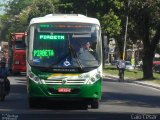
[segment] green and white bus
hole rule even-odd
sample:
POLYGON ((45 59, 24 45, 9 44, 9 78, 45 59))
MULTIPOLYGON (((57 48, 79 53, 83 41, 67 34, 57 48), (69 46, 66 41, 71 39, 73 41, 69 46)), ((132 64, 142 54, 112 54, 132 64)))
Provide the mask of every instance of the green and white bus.
POLYGON ((42 17, 33 18, 30 22, 27 33, 27 37, 26 41, 27 47, 27 87, 29 103, 30 107, 33 107, 37 100, 40 99, 63 100, 84 101, 85 105, 91 105, 91 108, 99 108, 99 101, 102 95, 102 50, 101 29, 99 21, 97 19, 78 14, 50 14, 42 17), (90 49, 86 49, 88 48, 84 45, 87 44, 90 49))

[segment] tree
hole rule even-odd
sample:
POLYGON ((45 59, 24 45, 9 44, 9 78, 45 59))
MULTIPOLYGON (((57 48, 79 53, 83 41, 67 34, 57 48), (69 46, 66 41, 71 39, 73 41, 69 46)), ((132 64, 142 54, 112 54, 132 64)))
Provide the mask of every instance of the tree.
POLYGON ((59 1, 57 0, 13 0, 9 2, 8 7, 6 7, 6 14, 5 14, 1 16, 2 20, 1 25, 1 36, 3 39, 7 39, 8 34, 11 32, 24 32, 27 28, 28 25, 30 21, 33 17, 38 17, 43 16, 47 14, 53 13, 54 9, 55 9, 53 4, 55 4, 59 1), (5 17, 6 16, 8 17, 5 17))
POLYGON ((61 13, 76 13, 83 14, 89 16, 94 17, 99 19, 101 24, 103 33, 107 33, 108 38, 112 37, 117 38, 118 38, 117 41, 118 39, 117 43, 121 43, 119 45, 119 50, 122 50, 121 47, 123 45, 123 41, 121 36, 125 33, 123 33, 124 23, 124 14, 122 14, 124 11, 124 4, 123 0, 114 0, 110 1, 106 0, 75 0, 60 0, 59 5, 59 9, 61 13))
POLYGON ((154 78, 153 77, 153 73, 152 69, 153 63, 154 54, 158 43, 159 43, 160 39, 160 12, 159 14, 160 6, 160 1, 158 0, 142 0, 144 1, 138 0, 136 0, 134 1, 131 2, 130 10, 131 8, 130 15, 130 21, 131 19, 133 24, 134 22, 134 29, 136 36, 138 36, 141 41, 142 39, 144 45, 143 52, 142 60, 143 62, 143 78, 148 79, 154 78))
POLYGON ((5 5, 5 9, 6 13, 5 14, 1 16, 1 35, 0 33, 1 39, 5 40, 8 39, 9 33, 12 32, 21 32, 25 31, 26 27, 26 25, 27 23, 22 22, 19 18, 19 16, 21 12, 22 11, 26 9, 26 7, 30 5, 33 1, 34 0, 11 0, 13 1, 9 1, 7 5, 5 5))
POLYGON ((118 17, 117 14, 116 16, 112 10, 107 14, 105 14, 102 18, 102 25, 103 23, 102 29, 110 35, 110 37, 113 37, 114 35, 114 37, 120 34, 121 32, 121 28, 122 30, 121 25, 121 21, 118 17))
POLYGON ((4 40, 2 41, 6 40, 7 36, 7 34, 6 34, 10 26, 10 22, 8 22, 9 18, 9 15, 5 14, 5 15, 0 16, 1 22, 0 20, 1 24, 0 32, 1 30, 0 35, 1 41, 4 40))
POLYGON ((99 19, 102 27, 103 32, 107 32, 109 36, 116 38, 117 42, 121 48, 123 45, 126 19, 126 15, 129 10, 129 20, 128 33, 127 38, 131 39, 134 43, 137 40, 142 40, 144 45, 143 54, 142 61, 143 59, 143 68, 144 78, 153 78, 153 73, 152 69, 154 54, 155 50, 160 39, 160 12, 159 14, 160 6, 160 0, 135 0, 130 3, 129 9, 127 5, 129 0, 126 1, 122 0, 84 0, 13 0, 9 2, 6 15, 5 16, 1 16, 2 20, 1 25, 1 36, 5 37, 4 33, 8 30, 12 31, 16 31, 25 30, 31 18, 43 16, 47 14, 55 12, 66 13, 78 13, 97 18, 99 19), (10 21, 13 20, 11 26, 5 21, 10 21), (18 14, 18 25, 15 19, 18 14))
POLYGON ((32 4, 34 0, 11 0, 10 2, 9 0, 8 7, 6 5, 6 10, 7 14, 14 15, 19 15, 20 12, 28 6, 32 4))
POLYGON ((58 1, 56 0, 53 1, 49 0, 35 0, 32 5, 31 5, 29 9, 30 9, 30 11, 28 15, 28 22, 34 17, 39 17, 43 16, 47 14, 51 14, 57 12, 55 11, 55 7, 54 4, 58 1))

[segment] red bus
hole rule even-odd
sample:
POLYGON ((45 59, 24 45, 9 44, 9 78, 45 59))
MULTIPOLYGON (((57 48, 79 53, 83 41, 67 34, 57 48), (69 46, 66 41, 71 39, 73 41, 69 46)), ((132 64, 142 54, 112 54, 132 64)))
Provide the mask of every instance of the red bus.
POLYGON ((15 74, 23 72, 26 72, 26 57, 25 42, 25 38, 26 34, 24 33, 11 33, 10 36, 10 38, 8 42, 9 48, 8 52, 9 52, 8 68, 9 69, 11 73, 15 74))

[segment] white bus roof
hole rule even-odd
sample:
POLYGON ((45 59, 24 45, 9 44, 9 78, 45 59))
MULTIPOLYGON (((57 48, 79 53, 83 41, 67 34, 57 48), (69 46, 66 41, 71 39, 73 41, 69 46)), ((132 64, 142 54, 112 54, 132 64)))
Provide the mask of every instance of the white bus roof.
POLYGON ((30 24, 38 23, 53 22, 76 22, 87 23, 91 23, 100 25, 99 20, 95 18, 88 17, 80 14, 49 14, 43 17, 38 17, 31 19, 30 24))

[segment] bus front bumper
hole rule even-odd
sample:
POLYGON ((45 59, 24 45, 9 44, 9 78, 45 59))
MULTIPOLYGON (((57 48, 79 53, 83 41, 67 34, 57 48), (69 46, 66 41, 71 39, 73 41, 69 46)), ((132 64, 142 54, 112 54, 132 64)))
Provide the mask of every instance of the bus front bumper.
POLYGON ((29 98, 41 98, 50 99, 61 100, 59 99, 65 100, 87 99, 96 99, 100 100, 102 95, 102 81, 101 79, 99 80, 93 84, 87 85, 89 84, 83 85, 47 85, 35 83, 34 81, 30 80, 27 81, 29 82, 27 87, 29 98), (70 91, 68 91, 63 92, 58 89, 70 89, 70 91))

